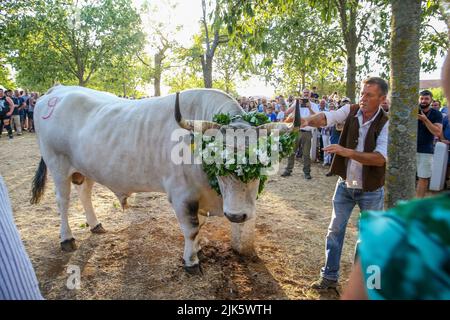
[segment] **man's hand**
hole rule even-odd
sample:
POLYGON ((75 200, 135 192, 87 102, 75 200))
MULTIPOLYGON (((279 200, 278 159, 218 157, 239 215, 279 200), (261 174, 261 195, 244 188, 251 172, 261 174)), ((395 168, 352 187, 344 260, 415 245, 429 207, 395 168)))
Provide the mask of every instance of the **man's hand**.
MULTIPOLYGON (((301 123, 300 127, 302 128, 308 126, 308 120, 306 118, 302 118, 300 119, 301 123)), ((294 115, 293 113, 289 115, 288 118, 286 118, 284 122, 286 123, 290 123, 294 122, 294 115)))
POLYGON ((300 127, 303 128, 309 126, 308 118, 301 118, 301 123, 300 127))
POLYGON ((437 137, 440 137, 442 132, 442 123, 432 123, 423 112, 421 109, 420 112, 418 115, 418 119, 422 121, 425 126, 426 126, 430 133, 437 137))
POLYGON ((427 118, 428 119, 426 115, 424 114, 422 110, 420 110, 420 113, 418 115, 418 119, 422 121, 422 122, 426 122, 427 118))
POLYGON ((338 144, 333 144, 323 148, 323 151, 336 154, 341 156, 344 157, 350 157, 352 150, 344 147, 338 144))

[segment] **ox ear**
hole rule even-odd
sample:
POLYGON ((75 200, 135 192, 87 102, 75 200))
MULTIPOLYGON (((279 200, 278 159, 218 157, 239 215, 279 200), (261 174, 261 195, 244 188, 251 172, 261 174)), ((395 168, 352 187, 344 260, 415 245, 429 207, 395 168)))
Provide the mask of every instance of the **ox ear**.
POLYGON ((179 98, 180 93, 178 91, 176 94, 175 109, 174 116, 175 114, 175 119, 179 125, 181 127, 190 131, 194 130, 196 124, 200 124, 202 129, 203 134, 206 130, 211 129, 218 129, 222 126, 221 125, 215 122, 199 120, 184 120, 181 115, 180 109, 179 98))

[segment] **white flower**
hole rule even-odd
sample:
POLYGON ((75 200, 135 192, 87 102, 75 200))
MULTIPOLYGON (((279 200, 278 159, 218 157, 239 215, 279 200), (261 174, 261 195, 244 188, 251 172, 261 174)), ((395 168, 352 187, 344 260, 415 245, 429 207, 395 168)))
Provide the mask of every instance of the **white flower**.
POLYGON ((226 166, 227 165, 235 164, 235 159, 234 158, 230 158, 232 159, 228 159, 226 162, 226 166))
POLYGON ((244 156, 244 157, 241 158, 241 163, 246 164, 248 159, 244 156))
POLYGON ((235 171, 235 173, 239 176, 243 176, 244 173, 242 167, 240 166, 239 165, 235 171))
POLYGON ((211 154, 208 149, 204 149, 202 152, 202 157, 204 158, 208 158, 212 155, 211 154))
POLYGON ((261 153, 259 157, 259 160, 262 165, 267 166, 270 162, 270 161, 269 157, 265 154, 261 153))
POLYGON ((271 146, 271 151, 278 151, 279 150, 279 146, 278 143, 273 143, 271 146))

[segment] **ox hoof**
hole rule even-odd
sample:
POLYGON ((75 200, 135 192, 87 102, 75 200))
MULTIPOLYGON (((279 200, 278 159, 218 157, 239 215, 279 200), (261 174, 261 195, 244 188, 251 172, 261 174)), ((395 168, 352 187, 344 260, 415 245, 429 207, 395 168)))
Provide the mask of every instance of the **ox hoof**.
POLYGON ((199 276, 203 275, 203 272, 201 267, 200 264, 196 264, 192 266, 186 266, 185 264, 184 268, 187 273, 191 275, 197 275, 199 276))
POLYGON ((72 252, 76 250, 77 248, 76 242, 74 238, 73 238, 66 240, 62 242, 61 243, 61 249, 65 252, 72 252))
POLYGON ((97 225, 92 229, 90 231, 95 234, 101 234, 106 233, 106 230, 103 228, 101 223, 100 223, 97 225))

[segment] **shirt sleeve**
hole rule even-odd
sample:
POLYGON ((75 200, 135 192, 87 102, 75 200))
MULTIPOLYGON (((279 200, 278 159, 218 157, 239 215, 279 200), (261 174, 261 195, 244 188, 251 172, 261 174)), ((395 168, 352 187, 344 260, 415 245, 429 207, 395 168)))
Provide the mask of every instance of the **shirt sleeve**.
POLYGON ((325 112, 322 112, 325 114, 327 122, 327 126, 332 126, 344 122, 348 116, 350 112, 350 105, 346 105, 341 108, 337 110, 325 112))
POLYGON ((39 289, 38 282, 33 267, 24 247, 17 229, 14 223, 11 206, 7 190, 2 178, 0 177, 0 300, 39 300, 43 299, 39 289))
POLYGON ((378 137, 376 143, 376 147, 374 151, 379 153, 387 160, 387 155, 388 135, 388 128, 389 122, 388 120, 382 129, 379 136, 378 137))
POLYGON ((311 106, 312 106, 312 110, 316 113, 320 113, 321 111, 319 107, 319 105, 312 103, 311 106))

